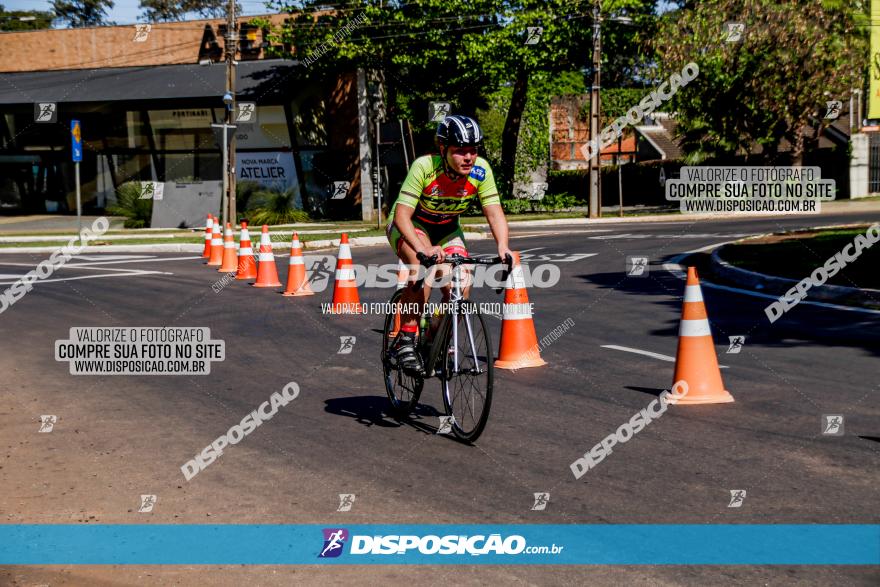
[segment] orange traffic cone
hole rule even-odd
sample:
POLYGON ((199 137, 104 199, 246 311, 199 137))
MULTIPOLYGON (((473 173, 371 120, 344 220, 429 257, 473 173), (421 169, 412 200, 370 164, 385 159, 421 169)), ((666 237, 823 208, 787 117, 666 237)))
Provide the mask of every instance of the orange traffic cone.
POLYGON ((347 234, 343 233, 341 239, 335 275, 333 298, 330 311, 336 314, 356 314, 362 311, 356 284, 350 247, 347 234))
POLYGON ((212 229, 211 251, 209 259, 207 263, 208 266, 222 266, 223 248, 223 241, 221 237, 220 226, 220 222, 214 222, 212 229))
POLYGON ((514 266, 507 280, 503 309, 503 317, 498 360, 494 363, 496 367, 504 369, 515 369, 541 366, 547 364, 541 358, 523 273, 519 260, 519 253, 513 253, 514 259, 514 266))
POLYGON ((206 258, 210 258, 211 248, 212 233, 213 223, 213 218, 211 214, 207 215, 206 227, 204 237, 204 248, 203 252, 202 257, 206 258))
POLYGON ((231 223, 227 222, 225 227, 222 260, 222 264, 218 271, 227 273, 232 272, 236 272, 237 268, 237 257, 233 233, 231 227, 231 223))
POLYGON ((683 381, 687 384, 686 394, 677 401, 677 405, 727 403, 735 401, 733 396, 724 388, 697 273, 695 267, 689 267, 687 276, 674 375, 674 382, 683 381))
POLYGON ((310 288, 306 275, 305 268, 304 259, 302 255, 302 245, 299 240, 296 232, 292 237, 287 284, 283 295, 288 296, 305 296, 314 295, 314 293, 310 288))
POLYGON ((256 279, 257 275, 257 269, 246 221, 241 222, 240 243, 238 254, 238 258, 236 280, 256 279))
POLYGON ((279 280, 270 238, 268 230, 268 225, 263 225, 260 244, 258 269, 256 281, 253 285, 256 287, 279 287, 282 285, 279 280))

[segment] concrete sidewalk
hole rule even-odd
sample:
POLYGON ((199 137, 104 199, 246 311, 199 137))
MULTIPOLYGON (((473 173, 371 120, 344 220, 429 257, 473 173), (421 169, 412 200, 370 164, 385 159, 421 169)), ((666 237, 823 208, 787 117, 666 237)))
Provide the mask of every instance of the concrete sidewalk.
MULTIPOLYGON (((580 226, 616 224, 632 224, 682 222, 716 220, 777 218, 782 217, 815 217, 819 226, 823 216, 845 212, 880 212, 880 201, 845 200, 824 203, 821 214, 770 213, 684 214, 671 213, 620 218, 570 218, 516 221, 515 217, 508 217, 511 227, 580 226)), ((154 244, 127 244, 86 246, 83 253, 108 252, 154 253, 159 252, 201 252, 203 243, 158 243, 154 244)), ((66 227, 75 233, 77 224, 76 217, 41 217, 28 217, 19 225, 12 219, 0 219, 0 233, 33 231, 35 224, 47 222, 53 226, 52 230, 59 230, 66 227), (7 230, 10 225, 16 226, 14 230, 7 230)), ((54 246, 12 247, 2 247, 3 242, 58 241, 69 239, 69 235, 63 238, 19 237, 10 234, 0 238, 0 253, 50 253, 58 248, 54 246)), ((491 237, 489 223, 464 224, 467 240, 479 240, 491 237)), ((110 235, 101 238, 108 241, 141 238, 161 238, 165 235, 155 233, 166 229, 138 229, 138 231, 156 231, 149 235, 110 235)), ((387 242, 384 235, 349 239, 352 246, 373 246, 387 242)), ((339 238, 304 243, 307 249, 313 250, 338 246, 339 238)), ((338 227, 328 227, 327 232, 351 233, 368 230, 363 228, 346 227, 343 231, 338 227)), ((289 243, 273 241, 273 249, 289 249, 289 243)), ((83 226, 89 226, 97 217, 83 217, 83 226)), ((117 229, 114 225, 122 219, 112 219, 111 229, 117 229)), ((290 229, 284 231, 272 230, 272 234, 288 233, 290 229)), ((326 231, 305 230, 301 233, 326 231)), ((255 236, 259 231, 252 231, 255 236)))

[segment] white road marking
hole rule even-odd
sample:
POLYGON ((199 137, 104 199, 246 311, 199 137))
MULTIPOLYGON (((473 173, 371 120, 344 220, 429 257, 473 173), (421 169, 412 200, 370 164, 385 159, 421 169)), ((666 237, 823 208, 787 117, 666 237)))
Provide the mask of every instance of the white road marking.
POLYGON ((743 234, 693 233, 683 234, 661 234, 639 233, 622 233, 622 234, 587 237, 588 239, 599 240, 634 239, 664 238, 669 239, 691 239, 721 237, 736 237, 740 238, 749 236, 753 233, 743 234))
MULTIPOLYGON (((616 345, 599 345, 603 348, 622 351, 646 356, 668 362, 675 362, 675 357, 638 349, 616 345)), ((719 365, 719 368, 728 368, 726 365, 719 365)))
MULTIPOLYGON (((100 261, 91 261, 84 263, 71 262, 56 268, 55 271, 70 269, 79 269, 97 272, 107 272, 96 275, 83 275, 71 277, 59 277, 35 280, 33 284, 69 281, 85 279, 116 277, 135 277, 149 275, 174 275, 170 272, 108 267, 99 267, 95 265, 113 265, 117 264, 167 260, 172 259, 166 259, 142 256, 112 256, 110 261, 105 257, 74 256, 73 259, 105 259, 100 261)), ((0 274, 0 280, 11 280, 9 281, 0 281, 0 285, 13 285, 22 278, 25 274, 0 274)), ((35 268, 39 263, 18 263, 0 262, 0 266, 27 267, 31 269, 35 268)), ((202 257, 184 257, 179 259, 190 259, 202 257)))
MULTIPOLYGON (((149 275, 173 275, 173 273, 154 271, 131 271, 133 272, 105 274, 81 276, 62 278, 51 278, 34 280, 31 285, 36 285, 45 283, 69 281, 85 279, 119 277, 129 277, 149 275)), ((17 279, 13 281, 6 281, 0 282, 0 285, 12 285, 18 281, 17 279)))
POLYGON ((526 238, 544 236, 549 236, 567 234, 586 234, 595 233, 612 232, 611 229, 594 229, 590 230, 572 230, 550 231, 537 232, 519 233, 511 232, 509 236, 512 238, 526 238))
MULTIPOLYGON (((179 257, 170 258, 156 257, 137 259, 105 261, 97 261, 85 263, 77 263, 69 264, 66 266, 82 267, 95 265, 112 264, 142 263, 145 262, 160 262, 182 260, 203 259, 203 257, 199 255, 195 256, 179 257)), ((1 266, 4 263, 0 263, 1 266)))
POLYGON ((117 261, 133 259, 147 259, 154 258, 154 255, 76 255, 72 257, 89 261, 117 261))
MULTIPOLYGON (((706 246, 695 250, 686 252, 671 259, 669 263, 664 263, 663 268, 677 277, 682 280, 686 279, 686 269, 678 263, 689 255, 713 249, 736 241, 730 241, 706 246)), ((808 305, 844 311, 856 312, 876 315, 880 315, 880 310, 876 310, 865 308, 838 305, 825 302, 803 300, 797 305, 808 305)), ((726 291, 743 294, 748 296, 772 300, 778 300, 780 296, 775 296, 768 294, 721 285, 717 285, 712 283, 701 280, 701 286, 726 291)))

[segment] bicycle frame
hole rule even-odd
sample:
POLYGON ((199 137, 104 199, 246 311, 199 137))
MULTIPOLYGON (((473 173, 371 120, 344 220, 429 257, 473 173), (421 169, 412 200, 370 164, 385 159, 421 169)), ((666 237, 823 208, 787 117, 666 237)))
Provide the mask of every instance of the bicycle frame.
POLYGON ((460 332, 458 316, 463 316, 474 364, 479 364, 475 342, 469 314, 460 312, 461 303, 465 301, 461 285, 461 265, 454 265, 451 283, 450 302, 453 308, 452 312, 444 315, 433 340, 425 373, 434 374, 436 371, 437 361, 446 354, 445 343, 447 339, 446 334, 451 327, 451 341, 453 348, 453 373, 458 373, 460 360, 459 353, 459 337, 465 334, 460 332))

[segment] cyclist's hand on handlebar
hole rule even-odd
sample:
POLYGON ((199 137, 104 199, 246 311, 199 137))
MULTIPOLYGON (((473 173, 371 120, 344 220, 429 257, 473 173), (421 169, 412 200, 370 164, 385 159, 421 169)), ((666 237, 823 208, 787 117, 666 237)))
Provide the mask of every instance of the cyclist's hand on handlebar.
POLYGON ((499 245, 498 250, 498 255, 502 260, 502 262, 506 264, 512 268, 514 260, 514 257, 512 252, 508 247, 499 245))
POLYGON ((434 257, 437 263, 442 263, 445 257, 444 252, 442 247, 438 246, 434 246, 432 247, 421 251, 425 256, 429 258, 434 257))

